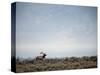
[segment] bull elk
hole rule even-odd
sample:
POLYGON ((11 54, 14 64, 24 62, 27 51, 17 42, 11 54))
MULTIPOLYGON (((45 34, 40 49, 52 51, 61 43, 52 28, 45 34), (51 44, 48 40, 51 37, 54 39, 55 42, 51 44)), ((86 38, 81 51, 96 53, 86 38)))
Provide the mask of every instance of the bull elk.
POLYGON ((42 52, 39 54, 43 54, 40 56, 38 56, 37 55, 36 60, 42 60, 42 61, 46 58, 47 54, 42 52))

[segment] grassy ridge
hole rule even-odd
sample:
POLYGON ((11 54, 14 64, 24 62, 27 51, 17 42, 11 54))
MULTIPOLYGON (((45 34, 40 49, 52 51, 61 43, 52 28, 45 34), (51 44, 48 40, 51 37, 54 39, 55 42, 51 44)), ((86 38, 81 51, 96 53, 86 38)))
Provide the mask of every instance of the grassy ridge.
POLYGON ((69 57, 58 59, 59 58, 51 59, 47 59, 43 61, 37 61, 34 59, 29 60, 27 59, 22 61, 18 59, 17 58, 16 65, 16 72, 29 72, 44 71, 49 71, 58 70, 62 70, 77 69, 92 68, 96 68, 97 66, 97 57, 96 56, 86 57, 87 56, 79 58, 77 57, 73 57, 67 58, 69 57))

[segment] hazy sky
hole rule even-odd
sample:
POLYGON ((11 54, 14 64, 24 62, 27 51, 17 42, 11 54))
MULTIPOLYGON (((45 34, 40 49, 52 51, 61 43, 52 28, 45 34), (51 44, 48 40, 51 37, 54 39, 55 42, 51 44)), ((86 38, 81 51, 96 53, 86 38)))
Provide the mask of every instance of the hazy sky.
POLYGON ((34 58, 36 56, 42 51, 46 53, 48 58, 51 57, 59 57, 76 56, 86 56, 97 55, 97 8, 95 7, 74 6, 64 5, 60 5, 42 4, 24 3, 17 3, 16 12, 16 56, 25 58, 32 57, 34 58))

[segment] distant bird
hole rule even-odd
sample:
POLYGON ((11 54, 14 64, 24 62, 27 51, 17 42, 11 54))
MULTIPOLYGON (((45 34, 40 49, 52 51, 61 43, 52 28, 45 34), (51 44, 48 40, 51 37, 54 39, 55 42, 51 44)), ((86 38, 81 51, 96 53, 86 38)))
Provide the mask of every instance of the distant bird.
POLYGON ((43 55, 39 56, 38 57, 37 55, 36 60, 43 60, 41 61, 45 60, 45 59, 47 55, 46 53, 41 52, 39 53, 43 55))

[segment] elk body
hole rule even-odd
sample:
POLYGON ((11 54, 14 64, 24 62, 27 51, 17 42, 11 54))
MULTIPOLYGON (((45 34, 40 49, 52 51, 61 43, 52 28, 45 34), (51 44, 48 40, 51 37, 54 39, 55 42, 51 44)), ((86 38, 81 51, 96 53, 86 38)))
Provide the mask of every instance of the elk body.
POLYGON ((37 55, 36 60, 42 60, 43 61, 46 57, 47 55, 44 53, 39 53, 43 55, 39 56, 38 57, 37 55))

